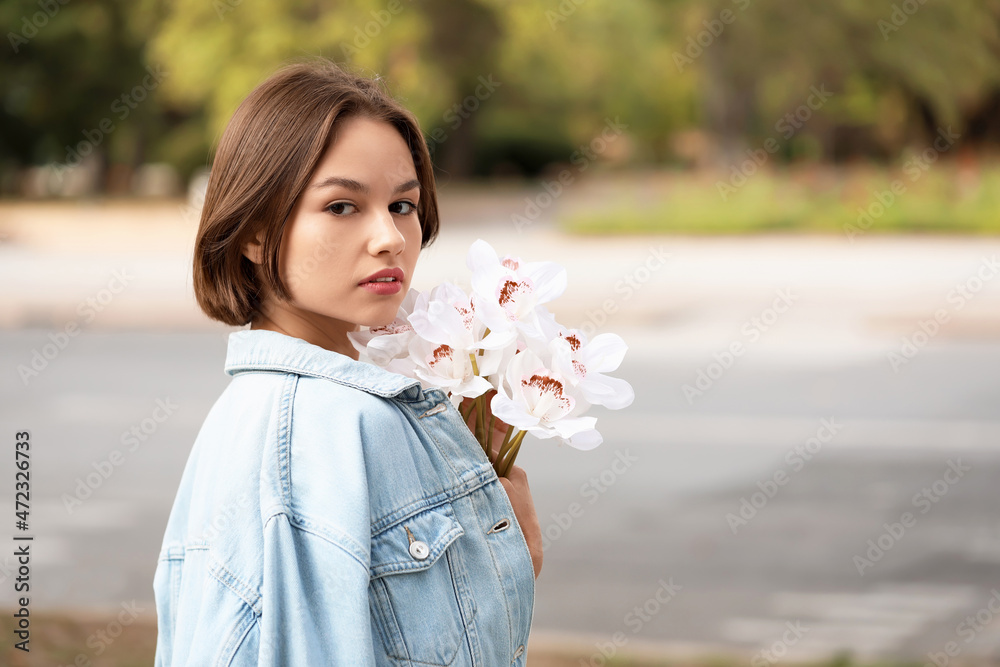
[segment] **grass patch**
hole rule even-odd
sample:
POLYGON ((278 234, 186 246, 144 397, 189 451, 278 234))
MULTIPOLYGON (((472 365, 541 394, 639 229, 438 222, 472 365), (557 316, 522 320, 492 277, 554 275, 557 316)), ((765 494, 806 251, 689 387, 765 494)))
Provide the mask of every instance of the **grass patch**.
POLYGON ((895 170, 864 168, 842 169, 810 167, 771 173, 763 172, 750 176, 742 186, 722 193, 718 184, 723 178, 682 172, 665 174, 654 192, 633 192, 625 185, 611 197, 611 204, 568 214, 558 220, 562 230, 578 234, 625 234, 680 233, 700 234, 807 233, 840 234, 858 236, 877 233, 1000 234, 1000 164, 972 171, 942 164, 920 173, 911 167, 895 170))

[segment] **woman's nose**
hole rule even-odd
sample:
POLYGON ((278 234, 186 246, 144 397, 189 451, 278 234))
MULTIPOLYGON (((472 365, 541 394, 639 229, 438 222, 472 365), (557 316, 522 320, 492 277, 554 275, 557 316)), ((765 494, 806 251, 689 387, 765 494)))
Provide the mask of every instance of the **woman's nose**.
POLYGON ((369 244, 371 254, 375 255, 385 252, 392 254, 397 254, 405 248, 405 239, 396 224, 394 217, 390 211, 384 209, 377 213, 371 227, 372 229, 369 244))

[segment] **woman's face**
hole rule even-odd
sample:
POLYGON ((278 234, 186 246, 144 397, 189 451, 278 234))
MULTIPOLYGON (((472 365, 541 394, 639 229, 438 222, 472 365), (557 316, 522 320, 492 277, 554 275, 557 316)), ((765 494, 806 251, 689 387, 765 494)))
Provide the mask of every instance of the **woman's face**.
MULTIPOLYGON (((263 309, 264 317, 254 321, 251 327, 276 330, 356 358, 357 354, 345 335, 359 325, 374 326, 391 323, 408 290, 420 249, 422 233, 416 209, 421 191, 407 143, 391 124, 358 116, 339 120, 333 137, 286 224, 279 253, 279 271, 292 297, 289 304, 266 296, 263 309), (390 270, 396 274, 391 282, 368 282, 372 275, 390 270)), ((259 246, 249 245, 246 256, 259 262, 259 246)))

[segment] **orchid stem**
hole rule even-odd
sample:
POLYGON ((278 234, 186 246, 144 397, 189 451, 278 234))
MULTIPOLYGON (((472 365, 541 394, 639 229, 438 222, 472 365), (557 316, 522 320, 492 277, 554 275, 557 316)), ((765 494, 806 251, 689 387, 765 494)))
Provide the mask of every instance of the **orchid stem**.
POLYGON ((497 458, 496 456, 495 462, 501 460, 506 453, 514 430, 513 426, 509 425, 506 430, 505 436, 497 453, 497 458))
POLYGON ((514 462, 519 450, 522 441, 527 432, 522 430, 513 440, 509 450, 509 452, 503 463, 503 474, 500 476, 507 476, 513 466, 514 462))
POLYGON ((511 439, 515 429, 512 425, 508 425, 504 438, 496 457, 494 461, 494 468, 499 476, 501 476, 502 468, 502 462, 510 448, 511 439))
POLYGON ((491 455, 493 443, 493 438, 496 419, 496 415, 491 415, 487 437, 487 442, 485 448, 487 454, 488 460, 491 455))
POLYGON ((477 439, 488 455, 485 433, 484 403, 483 396, 480 396, 475 398, 476 408, 476 427, 475 434, 477 439))

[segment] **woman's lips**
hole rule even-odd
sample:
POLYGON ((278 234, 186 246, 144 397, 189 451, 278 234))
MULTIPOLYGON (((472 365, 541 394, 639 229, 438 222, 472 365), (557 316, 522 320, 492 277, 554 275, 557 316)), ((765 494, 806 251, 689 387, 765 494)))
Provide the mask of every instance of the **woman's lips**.
POLYGON ((364 279, 358 284, 364 284, 379 278, 392 278, 401 283, 404 279, 404 274, 401 268, 397 267, 393 267, 380 270, 364 279))
POLYGON ((361 287, 373 293, 380 295, 390 295, 398 293, 401 289, 402 282, 398 281, 390 281, 388 282, 367 282, 361 283, 361 287))
POLYGON ((402 269, 398 267, 393 267, 380 270, 371 275, 358 285, 373 293, 380 295, 390 295, 398 293, 401 289, 404 276, 402 269))

